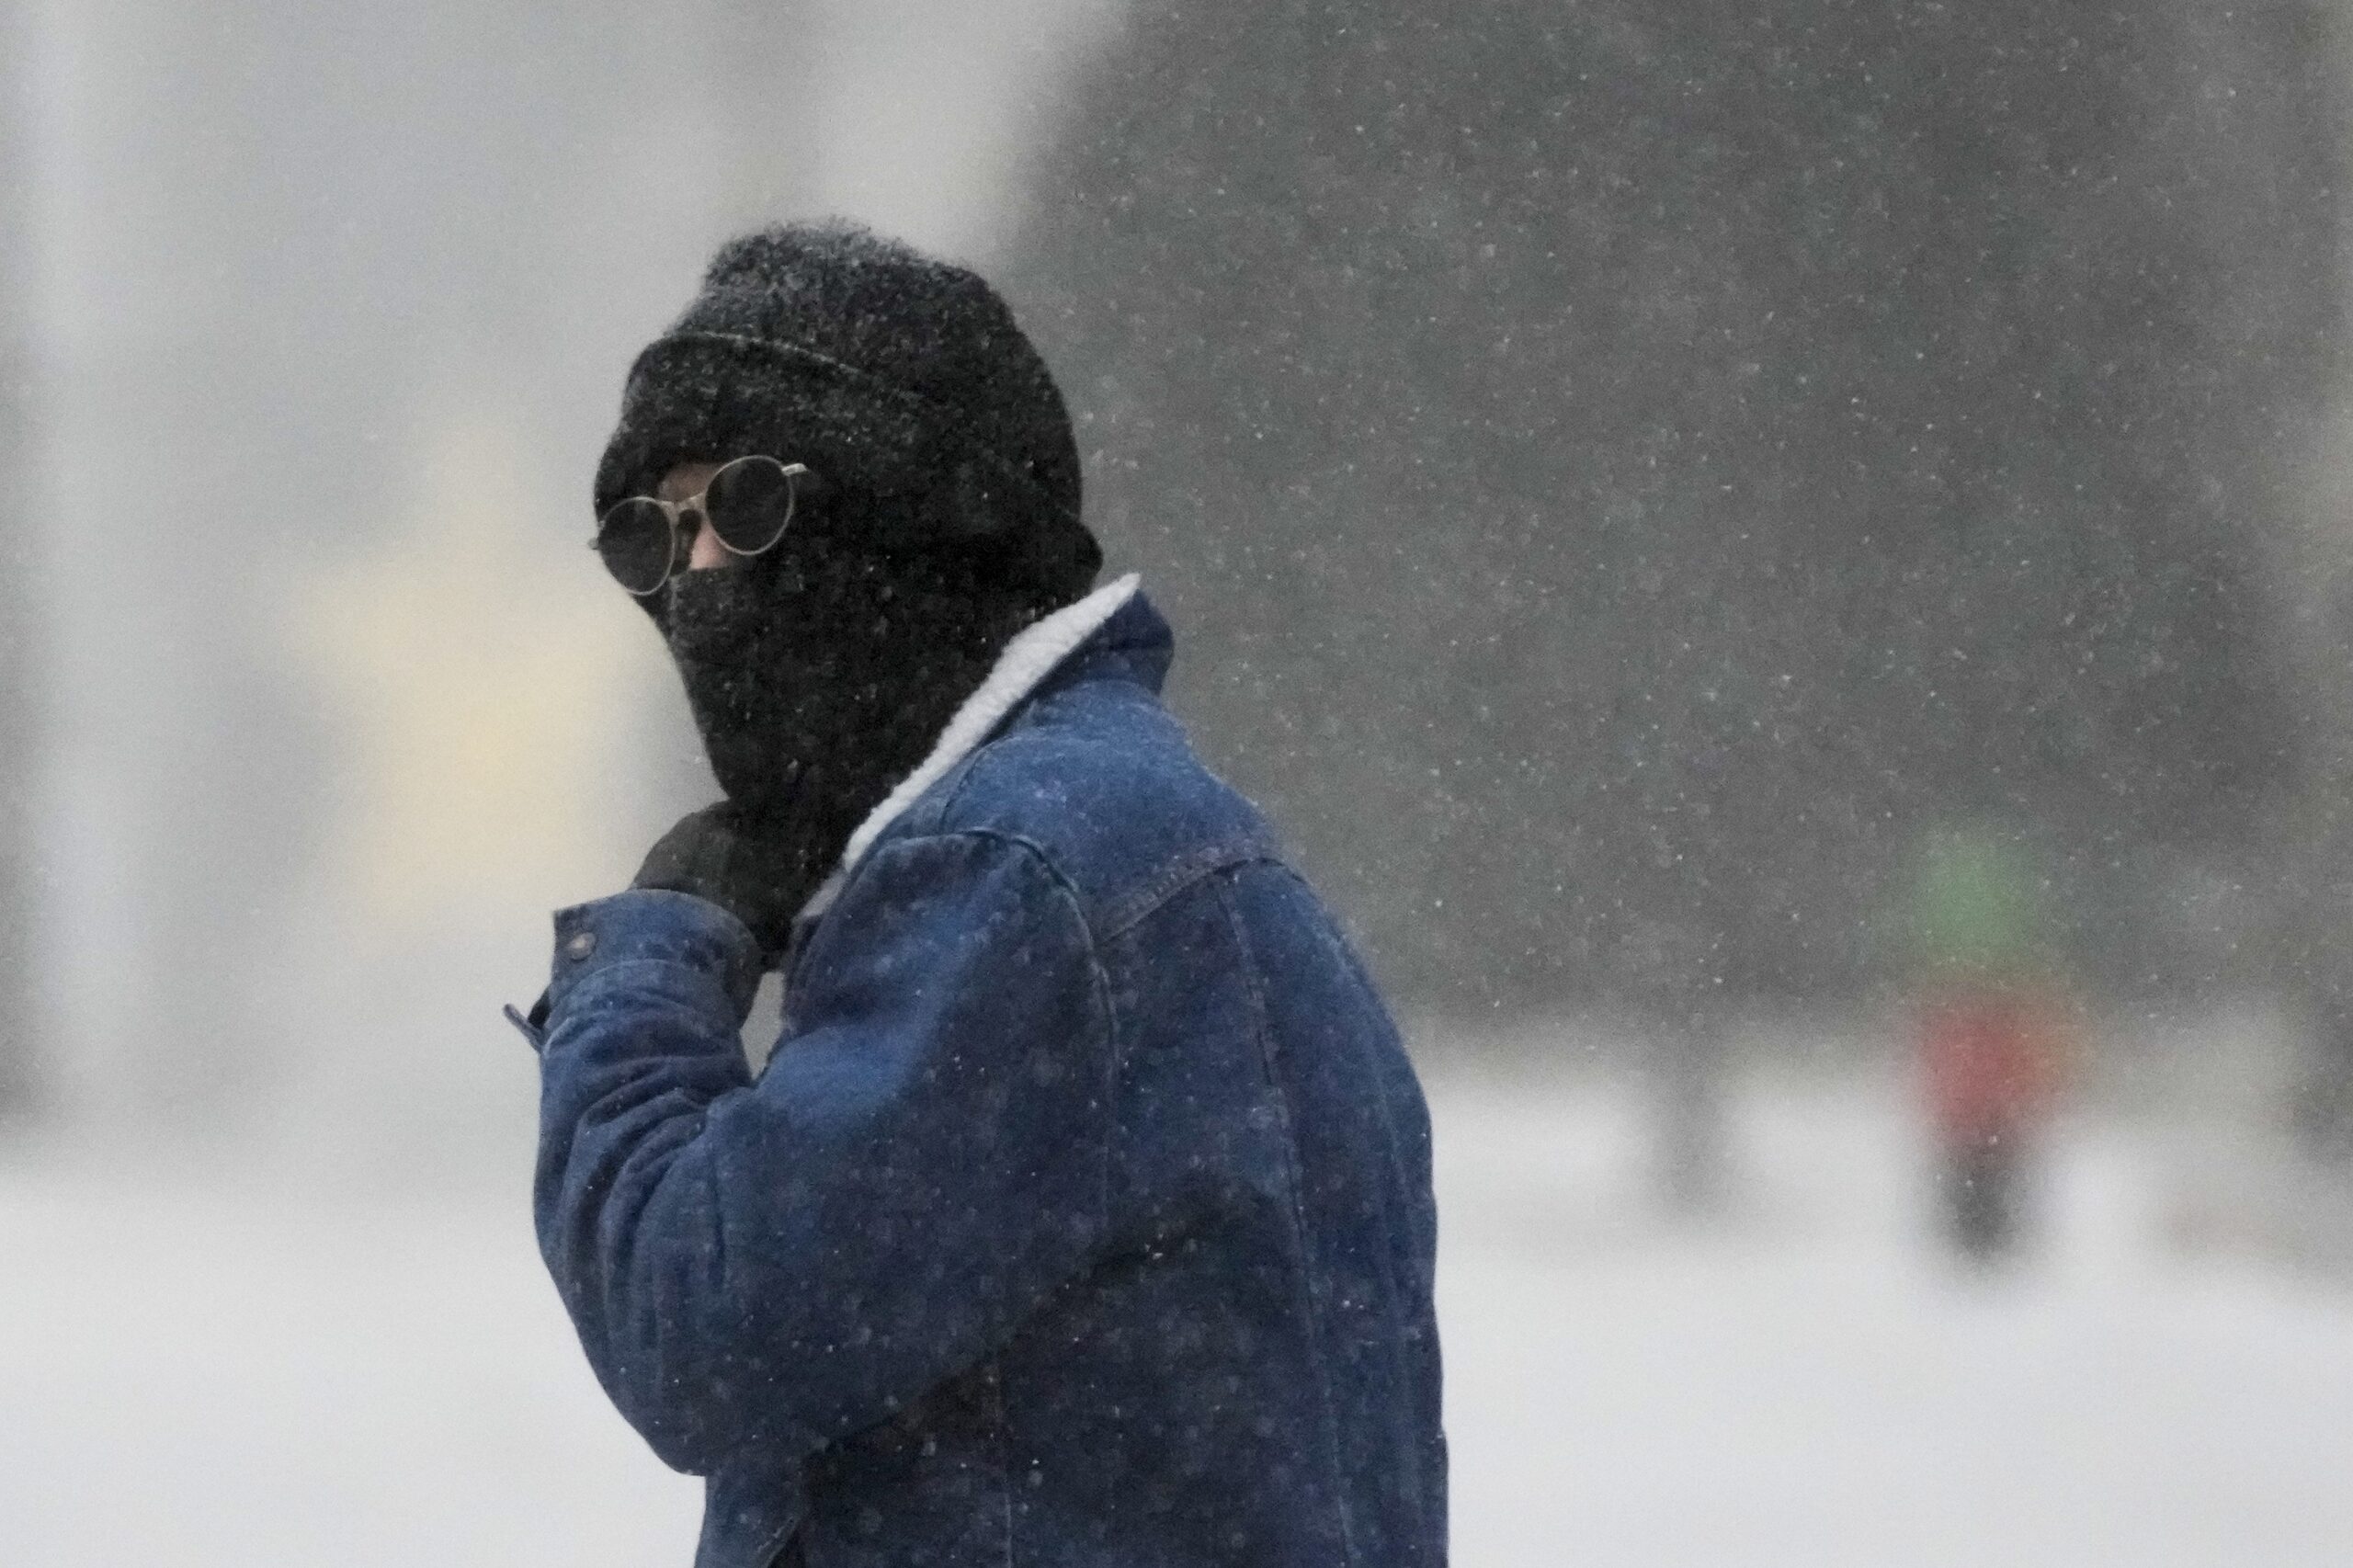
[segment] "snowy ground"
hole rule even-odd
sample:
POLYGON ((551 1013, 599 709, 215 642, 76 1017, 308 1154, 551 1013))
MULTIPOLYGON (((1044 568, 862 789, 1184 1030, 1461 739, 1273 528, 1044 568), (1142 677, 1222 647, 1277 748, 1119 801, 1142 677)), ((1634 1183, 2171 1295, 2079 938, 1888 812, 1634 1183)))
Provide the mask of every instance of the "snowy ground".
POLYGON ((1620 1096, 1548 1100, 1506 1082, 1444 1085, 1438 1114, 1456 1134, 1445 1154, 1442 1309, 1449 1366, 1457 1561, 1472 1568, 1569 1563, 1864 1565, 2279 1565, 2353 1562, 2353 1290, 2242 1256, 2182 1257, 2164 1244, 2171 1166, 2154 1139, 2077 1126, 2056 1153, 2037 1256, 2000 1277, 1972 1276, 1922 1244, 1923 1184, 1899 1095, 1861 1088, 1751 1094, 1735 1108, 1736 1192, 1725 1218, 1699 1230, 1646 1223, 1640 1118, 1620 1096))
MULTIPOLYGON (((1897 1095, 1867 1085, 1751 1092, 1734 1106, 1735 1193, 1728 1212, 1704 1226, 1661 1224, 1649 1203, 1640 1103, 1612 1087, 1454 1073, 1432 1084, 1439 1137, 1456 1561, 1467 1568, 1752 1564, 2290 1565, 2353 1562, 2353 1290, 2244 1256, 2180 1257, 2162 1244, 2160 1151, 2122 1128, 2077 1127, 2058 1154, 2040 1255, 2000 1278, 1968 1278, 1918 1243, 1919 1185, 1897 1095)), ((401 1202, 256 1176, 147 1179, 91 1157, 18 1153, 0 1163, 0 1556, 8 1567, 683 1564, 698 1512, 695 1484, 665 1472, 602 1404, 531 1253, 521 1194, 454 1180, 401 1202)))

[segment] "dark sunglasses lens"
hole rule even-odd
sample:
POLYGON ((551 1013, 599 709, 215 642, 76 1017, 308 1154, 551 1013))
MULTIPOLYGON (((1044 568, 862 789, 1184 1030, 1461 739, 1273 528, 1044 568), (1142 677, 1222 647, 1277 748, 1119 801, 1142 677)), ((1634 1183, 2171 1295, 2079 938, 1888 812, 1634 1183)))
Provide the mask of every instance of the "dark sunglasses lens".
POLYGON ((672 562, 672 539, 669 517, 662 507, 644 498, 631 498, 617 504, 601 518, 596 546, 609 573, 625 588, 637 595, 650 594, 668 577, 672 562))
POLYGON ((796 495, 796 479, 782 462, 769 457, 754 456, 729 462, 711 477, 705 498, 708 520, 721 542, 740 554, 756 554, 777 544, 792 518, 796 495))

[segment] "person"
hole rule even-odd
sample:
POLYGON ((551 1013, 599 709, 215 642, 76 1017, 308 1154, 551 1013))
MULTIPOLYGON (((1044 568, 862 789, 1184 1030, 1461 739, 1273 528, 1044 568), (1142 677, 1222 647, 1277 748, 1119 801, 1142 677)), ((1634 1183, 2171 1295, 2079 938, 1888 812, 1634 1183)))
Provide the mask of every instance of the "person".
POLYGON ((1097 588, 1100 552, 1081 520, 1079 460, 1061 393, 999 296, 979 277, 845 223, 775 227, 722 246, 685 313, 635 360, 596 482, 599 552, 666 642, 723 797, 664 835, 626 892, 557 912, 551 984, 520 1025, 541 1054, 540 1133, 534 1198, 539 1244, 590 1363, 616 1406, 667 1464, 707 1478, 699 1568, 771 1564, 1441 1564, 1447 1547, 1428 1116, 1415 1074, 1372 982, 1256 812, 1203 768, 1158 699, 1173 636, 1131 575, 1097 588), (780 1038, 756 1075, 739 1037, 761 973, 782 971, 780 1038))
POLYGON ((1956 1256, 1972 1264, 1994 1264, 2015 1255, 2028 1228, 2036 1168, 2052 1119, 2068 1035, 2067 1010, 2056 975, 2055 953, 2038 899, 2039 879, 2015 836, 1986 824, 1965 822, 1938 828, 1926 839, 1914 892, 1915 1006, 1921 1078, 1934 1145, 1939 1230, 1956 1256))

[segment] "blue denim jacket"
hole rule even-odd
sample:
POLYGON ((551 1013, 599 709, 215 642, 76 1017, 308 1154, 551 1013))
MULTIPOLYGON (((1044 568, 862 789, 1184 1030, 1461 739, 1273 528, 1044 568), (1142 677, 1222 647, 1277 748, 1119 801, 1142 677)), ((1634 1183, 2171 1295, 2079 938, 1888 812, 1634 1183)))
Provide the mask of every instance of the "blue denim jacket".
POLYGON ((634 891, 560 912, 553 980, 543 1004, 541 1137, 534 1202, 542 1252, 603 1387, 665 1461, 709 1479, 699 1566, 1260 1564, 1437 1568, 1445 1559, 1445 1462, 1432 1286, 1435 1239, 1427 1109, 1389 1017, 1347 944, 1248 805, 1203 770, 1156 698, 1172 651, 1167 626, 1140 596, 1107 593, 1117 608, 994 727, 870 835, 788 960, 783 1033, 756 1078, 739 1043, 760 962, 745 929, 715 905, 676 892, 634 891))

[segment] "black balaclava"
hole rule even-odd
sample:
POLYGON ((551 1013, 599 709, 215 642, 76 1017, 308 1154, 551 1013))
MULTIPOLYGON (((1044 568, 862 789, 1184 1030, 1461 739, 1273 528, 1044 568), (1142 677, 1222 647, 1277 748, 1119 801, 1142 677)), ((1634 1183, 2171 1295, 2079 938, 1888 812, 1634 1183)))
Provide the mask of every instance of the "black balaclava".
POLYGON ((666 638, 720 787, 799 863, 805 895, 828 873, 855 826, 923 757, 1016 631, 1086 592, 1100 553, 1079 520, 1079 468, 1067 415, 1046 369, 995 293, 976 276, 844 224, 772 228, 729 243, 712 261, 696 301, 631 367, 620 423, 597 473, 597 512, 629 494, 651 494, 671 466, 758 452, 808 464, 826 483, 774 550, 721 569, 679 574, 642 602, 666 638))

